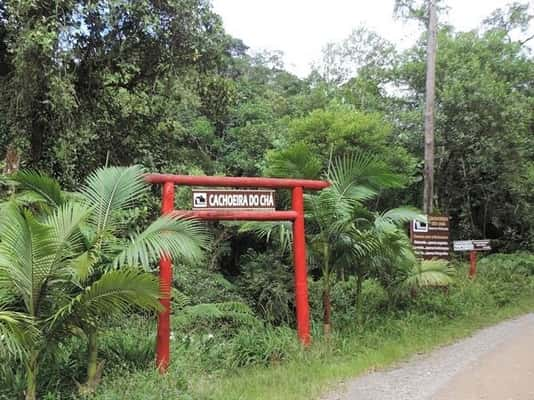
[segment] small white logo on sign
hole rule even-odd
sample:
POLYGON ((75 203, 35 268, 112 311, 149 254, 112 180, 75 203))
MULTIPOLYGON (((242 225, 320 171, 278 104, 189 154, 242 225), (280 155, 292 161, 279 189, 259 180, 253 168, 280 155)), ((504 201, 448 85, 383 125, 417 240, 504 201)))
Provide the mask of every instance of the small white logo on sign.
POLYGON ((427 222, 423 222, 418 220, 414 220, 413 223, 413 231, 416 232, 428 232, 428 224, 427 222))
POLYGON ((195 208, 206 208, 207 206, 207 193, 199 192, 195 193, 194 194, 193 199, 193 203, 195 208))

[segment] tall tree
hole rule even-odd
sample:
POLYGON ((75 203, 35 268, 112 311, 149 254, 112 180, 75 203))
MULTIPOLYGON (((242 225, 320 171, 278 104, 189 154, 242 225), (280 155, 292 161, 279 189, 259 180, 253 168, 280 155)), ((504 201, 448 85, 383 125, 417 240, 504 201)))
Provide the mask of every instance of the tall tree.
POLYGON ((425 128, 424 167, 424 182, 423 205, 423 211, 428 214, 432 213, 433 209, 434 185, 434 115, 435 83, 436 55, 437 47, 437 23, 436 0, 429 0, 429 14, 427 48, 426 96, 425 107, 425 128))
POLYGON ((426 80, 425 101, 424 124, 424 172, 423 211, 428 214, 433 212, 434 190, 434 115, 435 85, 436 55, 437 49, 437 4, 439 0, 396 0, 395 5, 395 13, 402 17, 415 19, 425 24, 427 28, 427 43, 426 80))
MULTIPOLYGON (((450 215, 455 237, 488 237, 496 240, 496 244, 510 249, 525 248, 534 245, 532 223, 533 185, 532 162, 534 158, 532 125, 532 79, 534 67, 530 49, 520 40, 515 39, 500 23, 485 26, 482 32, 455 32, 446 26, 439 31, 439 51, 437 55, 436 96, 436 157, 435 174, 437 195, 435 201, 439 208, 450 215)), ((402 54, 397 85, 404 85, 409 89, 404 100, 404 108, 397 111, 399 135, 406 139, 405 143, 415 152, 421 151, 421 137, 417 133, 417 119, 422 113, 425 84, 426 42, 423 38, 416 46, 402 54)))

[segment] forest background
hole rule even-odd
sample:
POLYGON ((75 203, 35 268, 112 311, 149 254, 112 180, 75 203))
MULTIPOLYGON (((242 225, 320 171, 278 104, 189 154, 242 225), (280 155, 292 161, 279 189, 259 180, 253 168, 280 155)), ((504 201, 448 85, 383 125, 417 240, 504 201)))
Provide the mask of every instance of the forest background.
MULTIPOLYGON (((308 167, 294 169, 294 176, 317 179, 327 173, 333 160, 348 154, 370 154, 400 180, 394 187, 385 187, 365 203, 370 212, 380 213, 401 205, 422 206, 423 115, 425 91, 426 34, 413 47, 402 51, 366 27, 358 27, 343 42, 327 44, 322 59, 304 79, 287 72, 278 51, 251 51, 240 39, 229 36, 208 0, 136 1, 53 1, 25 0, 0 2, 0 155, 5 173, 26 169, 39 170, 57 179, 66 191, 74 191, 99 167, 139 164, 151 172, 240 176, 286 176, 288 171, 274 168, 282 163, 308 167)), ((451 26, 439 25, 436 85, 436 114, 435 211, 451 216, 452 239, 491 238, 495 252, 534 251, 534 175, 533 88, 534 66, 527 30, 533 15, 527 4, 515 3, 491 13, 476 31, 458 32, 451 26)), ((291 263, 283 248, 284 237, 266 242, 258 233, 229 224, 210 223, 211 249, 199 265, 179 265, 174 287, 184 296, 176 309, 201 304, 220 304, 231 301, 247 304, 256 316, 277 327, 294 326, 291 263)), ((144 196, 142 205, 125 214, 127 228, 149 224, 159 213, 159 188, 144 196)), ((352 293, 355 287, 340 275, 332 294, 352 293)), ((179 189, 176 207, 190 208, 190 191, 179 189)), ((313 281, 321 280, 321 266, 310 264, 310 276, 313 281)), ((45 392, 51 391, 60 373, 51 371, 45 392)), ((379 273, 365 277, 372 290, 382 277, 379 273)), ((226 311, 218 307, 206 309, 213 319, 226 311)), ((320 294, 312 295, 316 313, 320 315, 320 294)), ((353 313, 338 314, 350 324, 353 313)), ((8 195, 11 188, 3 185, 1 195, 8 195)))

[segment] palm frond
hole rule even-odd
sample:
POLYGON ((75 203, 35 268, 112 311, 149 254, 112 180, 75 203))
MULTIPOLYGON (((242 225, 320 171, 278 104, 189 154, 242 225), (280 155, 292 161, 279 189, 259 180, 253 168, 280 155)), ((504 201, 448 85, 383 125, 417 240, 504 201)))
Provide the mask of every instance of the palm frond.
POLYGON ((106 272, 96 281, 75 297, 67 304, 60 308, 50 319, 50 324, 52 328, 65 325, 69 320, 75 323, 80 320, 89 321, 100 318, 111 317, 120 313, 125 313, 134 306, 147 310, 157 311, 162 309, 159 300, 159 283, 157 277, 149 273, 135 269, 123 269, 106 272))
POLYGON ((380 251, 381 245, 380 241, 372 231, 366 230, 361 231, 354 229, 351 233, 352 249, 351 249, 354 256, 357 260, 370 259, 380 251))
POLYGON ((403 179, 398 175, 391 172, 385 163, 370 153, 361 151, 358 151, 334 160, 326 175, 327 179, 331 182, 334 189, 344 196, 348 197, 371 196, 372 190, 396 187, 401 187, 403 183, 403 179), (363 191, 367 188, 367 192, 363 191))
POLYGON ((138 166, 132 166, 130 167, 112 167, 100 168, 88 177, 85 185, 81 192, 86 202, 92 209, 91 221, 95 226, 95 230, 100 233, 109 229, 113 229, 115 221, 112 214, 117 210, 122 210, 132 207, 140 196, 148 190, 148 186, 144 180, 144 171, 142 167, 138 166))
POLYGON ((25 266, 31 268, 34 308, 37 309, 40 301, 40 296, 44 295, 43 286, 53 279, 62 279, 69 271, 65 268, 73 255, 78 253, 81 248, 81 234, 79 230, 80 223, 85 219, 89 212, 88 208, 76 203, 68 202, 59 207, 42 222, 36 220, 30 212, 24 211, 24 217, 30 232, 31 245, 31 262, 25 266))
POLYGON ((172 303, 172 309, 175 310, 180 310, 189 305, 191 301, 191 299, 184 293, 173 287, 171 291, 172 299, 171 297, 172 303))
POLYGON ((91 211, 86 205, 81 204, 70 201, 65 203, 57 209, 45 219, 45 223, 52 229, 53 237, 57 244, 57 251, 56 258, 60 258, 61 253, 66 253, 69 251, 78 250, 82 244, 83 236, 80 229, 82 224, 86 221, 91 211))
POLYGON ((60 273, 61 249, 62 243, 56 240, 54 233, 54 228, 47 224, 39 221, 28 211, 23 211, 24 216, 29 232, 30 243, 29 241, 30 258, 26 259, 27 263, 23 266, 32 277, 32 293, 31 297, 32 301, 31 315, 35 315, 39 308, 44 293, 43 288, 51 280, 59 277, 60 273))
POLYGON ((70 267, 72 279, 75 284, 81 287, 84 282, 90 277, 93 272, 93 268, 97 260, 97 258, 89 251, 85 251, 72 259, 68 265, 70 267))
POLYGON ((29 212, 21 210, 15 203, 11 203, 3 209, 2 224, 2 232, 0 243, 0 273, 3 282, 10 282, 12 290, 16 291, 20 297, 24 299, 28 311, 32 314, 38 301, 41 284, 46 277, 45 275, 47 258, 53 250, 53 243, 50 239, 50 234, 51 229, 47 226, 36 221, 29 212))
POLYGON ((268 167, 265 172, 267 176, 280 177, 290 177, 306 179, 318 179, 322 166, 320 161, 305 143, 296 143, 283 150, 276 151, 272 151, 267 154, 267 163, 268 167))
POLYGON ((0 308, 0 359, 7 360, 12 358, 20 360, 25 358, 31 345, 37 337, 37 331, 31 319, 27 315, 17 312, 5 310, 0 308))
POLYGON ((399 226, 403 224, 407 223, 413 220, 422 220, 424 217, 418 209, 409 207, 398 207, 376 215, 374 223, 376 229, 380 231, 390 231, 394 230, 399 226))
POLYGON ((432 287, 447 286, 452 283, 455 272, 454 268, 445 260, 423 260, 414 264, 407 272, 407 274, 400 287, 407 289, 415 289, 425 287, 432 287))
POLYGON ((9 180, 16 185, 18 190, 22 190, 21 196, 24 196, 25 201, 34 202, 42 202, 52 207, 57 207, 63 204, 64 198, 59 183, 54 179, 43 173, 30 170, 25 171, 20 171, 9 177, 9 180))
POLYGON ((293 237, 291 223, 287 222, 262 222, 251 221, 241 224, 238 231, 241 233, 249 232, 254 234, 257 238, 266 242, 270 242, 276 239, 279 243, 280 249, 283 253, 289 252, 292 243, 293 237))
POLYGON ((148 269, 160 258, 162 254, 168 254, 174 259, 181 259, 190 262, 198 261, 203 254, 203 250, 209 246, 208 236, 206 228, 196 220, 166 215, 158 218, 142 232, 130 238, 130 241, 126 248, 116 257, 113 263, 115 267, 126 265, 133 266, 142 266, 148 269))

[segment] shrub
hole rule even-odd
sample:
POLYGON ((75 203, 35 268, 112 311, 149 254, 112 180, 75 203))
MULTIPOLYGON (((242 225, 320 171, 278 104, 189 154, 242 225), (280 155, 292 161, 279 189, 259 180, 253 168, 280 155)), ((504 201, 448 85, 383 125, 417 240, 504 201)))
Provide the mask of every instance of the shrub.
POLYGON ((247 253, 241 258, 241 268, 242 272, 236 283, 247 302, 256 313, 263 319, 269 323, 276 325, 284 324, 289 325, 293 324, 295 320, 294 315, 295 314, 293 273, 292 266, 286 264, 281 260, 279 255, 272 252, 258 253, 250 248, 247 253))
POLYGON ((152 366, 154 362, 154 355, 156 332, 156 326, 154 322, 154 318, 146 318, 140 315, 134 315, 128 318, 124 318, 120 324, 108 330, 101 338, 101 343, 100 356, 110 368, 119 368, 125 370, 133 370, 152 366))
POLYGON ((497 306, 502 306, 512 302, 519 294, 534 293, 534 280, 529 278, 534 275, 534 255, 526 253, 516 253, 508 255, 498 254, 492 255, 482 258, 478 264, 477 280, 481 282, 494 299, 497 306))
POLYGON ((499 277, 508 280, 515 277, 524 276, 530 276, 534 275, 534 254, 522 252, 511 254, 493 254, 482 258, 478 263, 478 272, 483 276, 499 277))
MULTIPOLYGON (((356 278, 351 275, 348 279, 335 281, 332 285, 331 292, 331 299, 333 324, 336 328, 345 329, 351 329, 357 324, 356 295, 357 287, 356 278)), ((363 321, 386 309, 388 304, 388 294, 376 279, 366 279, 362 285, 362 311, 363 321)), ((322 298, 322 283, 310 281, 309 286, 311 312, 313 319, 317 323, 322 320, 323 307, 322 298)))
POLYGON ((217 272, 209 271, 205 268, 186 265, 176 265, 174 268, 175 273, 173 281, 173 286, 187 297, 192 305, 208 303, 243 301, 242 297, 238 292, 236 287, 221 274, 217 272))
POLYGON ((93 398, 100 400, 154 400, 169 399, 194 400, 188 392, 187 375, 190 371, 188 371, 188 366, 173 361, 167 374, 161 375, 152 367, 131 373, 118 370, 113 376, 113 380, 104 380, 93 398))
POLYGON ((241 367, 252 365, 265 365, 278 363, 288 358, 290 354, 300 351, 300 345, 296 337, 294 330, 286 327, 274 327, 266 326, 264 327, 259 327, 253 330, 242 330, 232 339, 226 361, 227 365, 232 368, 241 367))
POLYGON ((218 331, 226 337, 232 337, 239 329, 244 328, 249 329, 261 323, 246 304, 238 302, 227 302, 225 303, 215 303, 201 304, 186 307, 173 317, 173 328, 178 334, 185 335, 212 334, 218 331))

